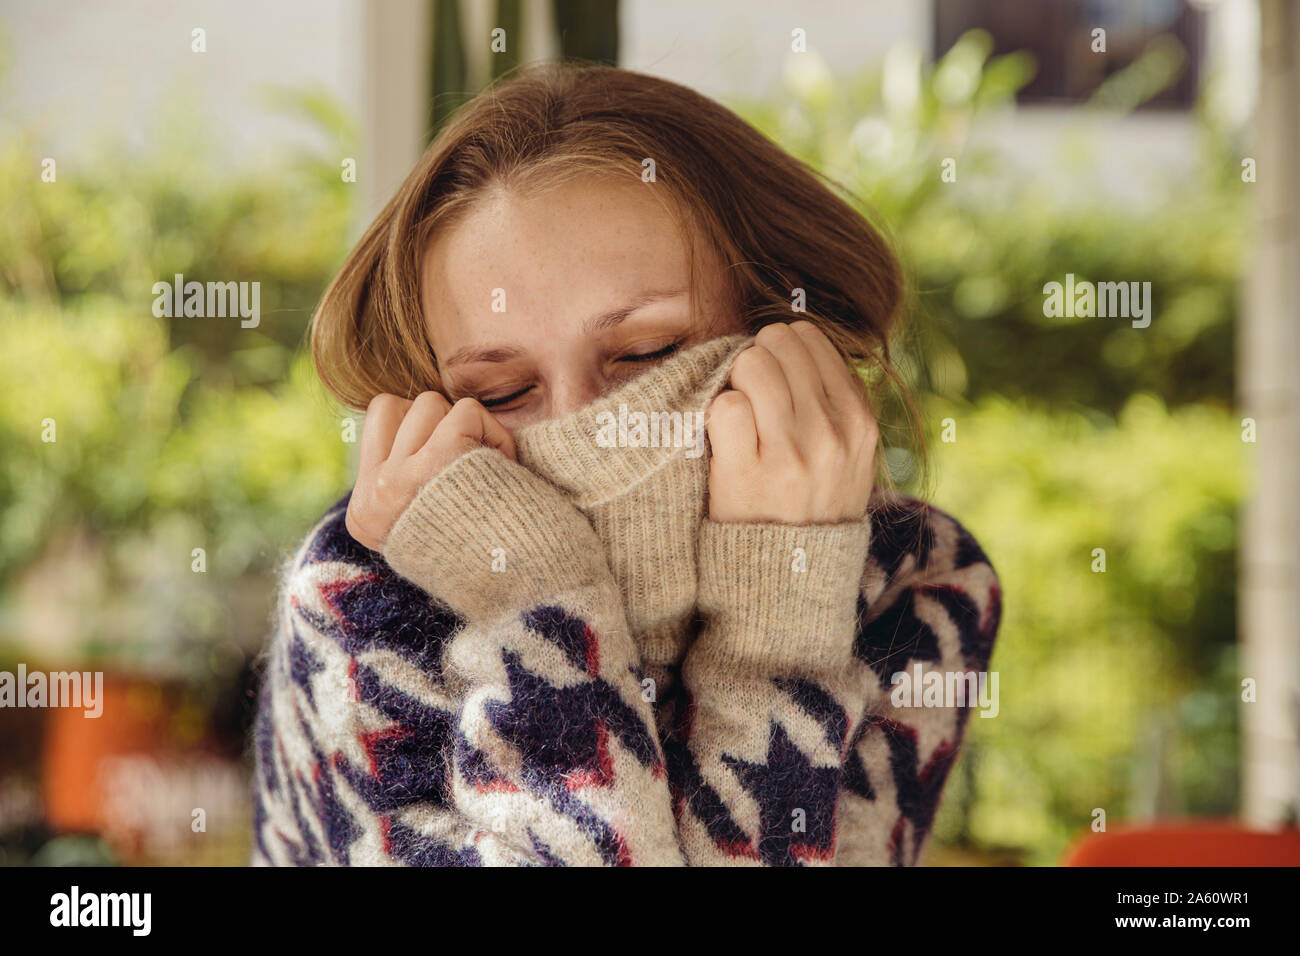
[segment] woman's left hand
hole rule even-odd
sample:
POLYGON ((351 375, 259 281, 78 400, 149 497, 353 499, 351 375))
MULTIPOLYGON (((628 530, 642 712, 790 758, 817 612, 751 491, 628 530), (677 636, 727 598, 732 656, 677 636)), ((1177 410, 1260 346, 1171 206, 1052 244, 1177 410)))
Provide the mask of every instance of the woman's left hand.
POLYGON ((709 483, 709 517, 718 522, 833 523, 860 519, 865 512, 875 479, 877 425, 859 382, 826 336, 809 321, 771 324, 758 331, 754 344, 737 356, 730 374, 730 387, 717 395, 709 407, 706 426, 712 450, 709 483))

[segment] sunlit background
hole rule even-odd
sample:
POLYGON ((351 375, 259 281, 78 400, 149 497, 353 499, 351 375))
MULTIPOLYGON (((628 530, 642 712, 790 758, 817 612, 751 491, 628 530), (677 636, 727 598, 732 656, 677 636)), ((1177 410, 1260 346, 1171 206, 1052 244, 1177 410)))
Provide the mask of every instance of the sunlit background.
POLYGON ((666 76, 723 101, 787 149, 851 190, 892 236, 908 268, 911 297, 898 355, 925 414, 929 476, 901 446, 888 456, 894 476, 961 518, 986 548, 1003 581, 1006 612, 992 667, 1000 673, 1000 714, 972 721, 926 856, 930 864, 1057 864, 1104 810, 1110 825, 1212 818, 1265 826, 1295 821, 1300 778, 1297 738, 1300 426, 1296 426, 1297 116, 1300 12, 1280 0, 862 0, 858 2, 481 0, 227 0, 0 3, 0 457, 0 670, 98 670, 106 675, 102 718, 67 709, 0 709, 0 863, 243 864, 250 848, 248 737, 260 650, 271 629, 276 569, 322 512, 351 486, 353 445, 343 440, 348 413, 327 399, 301 346, 312 308, 355 239, 454 107, 517 62, 573 55, 666 76), (262 321, 154 317, 152 285, 180 273, 188 280, 260 282, 262 321), (1075 279, 1150 282, 1154 307, 1149 328, 1119 318, 1046 318, 1043 284, 1075 279), (492 28, 507 29, 507 53, 490 52, 492 28))

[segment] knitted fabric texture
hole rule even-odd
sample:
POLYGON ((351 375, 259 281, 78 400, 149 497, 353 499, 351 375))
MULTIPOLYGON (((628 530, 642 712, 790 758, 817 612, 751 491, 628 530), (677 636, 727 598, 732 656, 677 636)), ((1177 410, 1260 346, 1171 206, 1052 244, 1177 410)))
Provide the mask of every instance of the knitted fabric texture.
POLYGON ((424 485, 377 554, 354 541, 345 528, 347 496, 328 511, 284 568, 276 631, 268 651, 255 731, 255 865, 908 865, 917 862, 970 716, 971 706, 896 707, 891 700, 891 676, 917 668, 942 678, 986 670, 1000 619, 1000 591, 994 571, 976 542, 953 518, 919 501, 877 493, 861 521, 801 526, 712 522, 707 516, 708 457, 693 430, 749 336, 727 336, 684 351, 576 413, 517 431, 518 464, 485 447, 462 456, 424 485))

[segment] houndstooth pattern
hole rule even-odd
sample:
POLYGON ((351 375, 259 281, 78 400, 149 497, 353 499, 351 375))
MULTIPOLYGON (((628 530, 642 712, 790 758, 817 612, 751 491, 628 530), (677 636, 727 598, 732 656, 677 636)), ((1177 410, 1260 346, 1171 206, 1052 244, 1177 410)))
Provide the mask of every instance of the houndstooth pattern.
POLYGON ((941 671, 986 671, 1000 620, 1001 596, 996 574, 976 542, 952 517, 912 499, 897 498, 873 512, 870 552, 863 572, 852 665, 834 684, 785 673, 757 677, 743 718, 695 697, 681 684, 652 706, 642 699, 640 665, 563 601, 527 609, 488 635, 400 576, 347 533, 345 497, 329 510, 282 569, 278 626, 268 649, 255 729, 254 865, 547 865, 760 864, 911 865, 917 863, 971 715, 969 708, 894 709, 889 702, 890 676, 917 663, 941 671), (804 829, 791 832, 791 808, 807 816, 804 829))

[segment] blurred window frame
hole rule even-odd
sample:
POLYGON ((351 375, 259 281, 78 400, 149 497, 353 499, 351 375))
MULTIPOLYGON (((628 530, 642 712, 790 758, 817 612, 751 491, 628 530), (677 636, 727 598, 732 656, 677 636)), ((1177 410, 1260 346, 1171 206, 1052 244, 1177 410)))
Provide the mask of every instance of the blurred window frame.
POLYGON ((1188 60, 1174 83, 1144 103, 1138 109, 1189 110, 1194 106, 1202 77, 1206 28, 1204 12, 1185 0, 933 0, 933 52, 936 59, 948 51, 962 34, 973 28, 985 29, 992 36, 994 56, 1022 50, 1033 54, 1038 66, 1034 79, 1016 95, 1018 104, 1065 107, 1085 101, 1107 77, 1132 63, 1154 37, 1164 34, 1175 37, 1187 52, 1188 60), (1106 54, 1092 52, 1092 31, 1098 27, 1106 29, 1106 54))

